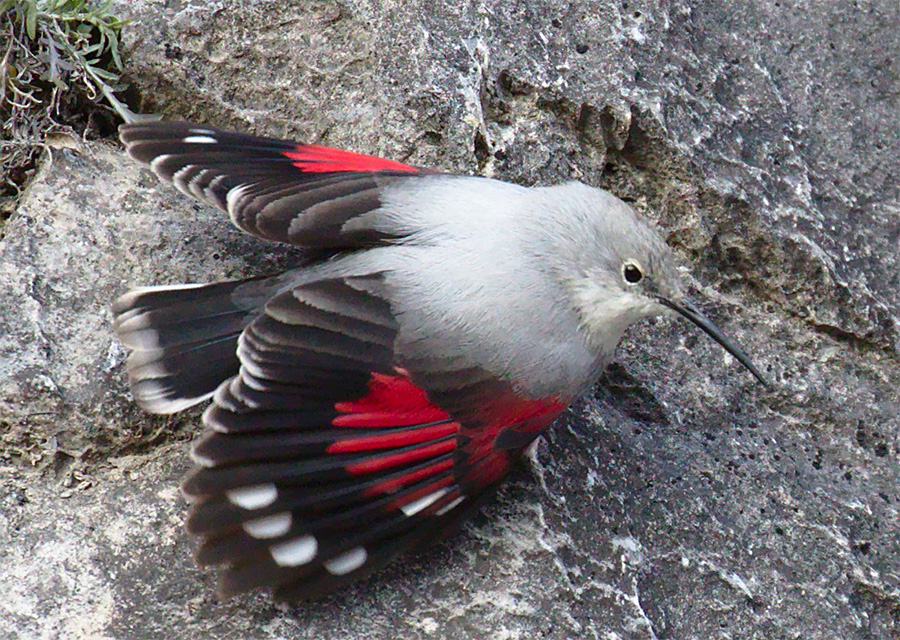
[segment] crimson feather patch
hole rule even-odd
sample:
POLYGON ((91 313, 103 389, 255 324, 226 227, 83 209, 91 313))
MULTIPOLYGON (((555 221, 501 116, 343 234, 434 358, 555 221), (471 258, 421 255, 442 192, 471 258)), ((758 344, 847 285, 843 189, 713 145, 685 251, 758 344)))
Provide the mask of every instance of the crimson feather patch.
POLYGON ((294 166, 306 173, 339 172, 369 172, 394 171, 404 173, 416 173, 418 169, 399 162, 358 153, 345 151, 317 145, 299 145, 295 150, 282 152, 285 157, 295 161, 294 166))

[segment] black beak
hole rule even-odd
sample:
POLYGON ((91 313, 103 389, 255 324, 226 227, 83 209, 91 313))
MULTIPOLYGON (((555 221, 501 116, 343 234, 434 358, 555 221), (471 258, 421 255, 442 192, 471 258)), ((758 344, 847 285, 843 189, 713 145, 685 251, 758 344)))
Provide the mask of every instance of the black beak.
POLYGON ((699 311, 690 301, 683 299, 677 303, 659 296, 658 301, 662 304, 674 310, 698 326, 723 347, 754 375, 761 383, 771 390, 772 386, 752 363, 747 355, 724 334, 716 325, 699 311))

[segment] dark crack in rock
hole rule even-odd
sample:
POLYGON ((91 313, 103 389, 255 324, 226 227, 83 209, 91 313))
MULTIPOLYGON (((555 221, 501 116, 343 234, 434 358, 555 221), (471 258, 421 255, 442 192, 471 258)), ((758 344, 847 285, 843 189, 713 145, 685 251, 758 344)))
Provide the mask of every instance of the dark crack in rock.
POLYGON ((193 566, 177 486, 198 421, 196 413, 174 420, 144 417, 129 401, 121 365, 124 353, 111 336, 109 304, 128 285, 202 281, 275 271, 298 255, 240 235, 217 213, 195 205, 136 168, 115 149, 94 143, 53 150, 6 225, 0 247, 0 613, 6 637, 17 639, 329 638, 868 639, 900 638, 900 198, 897 181, 900 153, 900 8, 894 0, 849 3, 597 1, 364 2, 269 0, 238 3, 145 0, 115 4, 131 22, 126 38, 130 78, 147 111, 380 154, 410 163, 534 184, 577 179, 609 188, 657 221, 691 269, 691 294, 708 314, 743 345, 779 388, 766 392, 721 349, 678 318, 662 318, 632 328, 598 389, 557 423, 532 459, 461 534, 318 604, 274 606, 264 594, 217 602, 211 574, 193 566))

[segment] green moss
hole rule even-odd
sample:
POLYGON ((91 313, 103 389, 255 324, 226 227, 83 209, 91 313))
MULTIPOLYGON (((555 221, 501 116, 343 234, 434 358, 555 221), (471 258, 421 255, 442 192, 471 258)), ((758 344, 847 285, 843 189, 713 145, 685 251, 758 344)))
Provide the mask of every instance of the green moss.
POLYGON ((110 13, 112 2, 91 0, 0 0, 0 120, 2 124, 0 135, 0 198, 17 192, 47 135, 56 131, 77 130, 81 133, 88 128, 89 112, 100 109, 114 112, 123 119, 130 120, 133 115, 115 94, 124 88, 120 78, 123 67, 120 51, 120 37, 124 22, 110 13))

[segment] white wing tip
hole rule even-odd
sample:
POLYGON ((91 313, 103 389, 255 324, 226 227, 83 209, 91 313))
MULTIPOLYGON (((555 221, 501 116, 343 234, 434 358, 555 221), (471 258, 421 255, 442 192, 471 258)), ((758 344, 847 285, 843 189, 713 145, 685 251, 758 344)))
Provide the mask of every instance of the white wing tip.
POLYGON ((184 284, 176 284, 136 287, 123 294, 115 301, 114 306, 118 308, 125 308, 130 311, 135 304, 139 296, 148 293, 175 290, 183 290, 201 288, 208 286, 208 284, 196 283, 188 283, 184 284))
POLYGON ((234 505, 247 510, 255 510, 263 508, 270 505, 276 501, 278 493, 276 487, 272 482, 258 485, 248 486, 230 490, 226 494, 227 499, 234 505))
POLYGON ((435 514, 437 516, 442 516, 458 506, 465 500, 465 496, 461 495, 446 505, 440 508, 435 514))
POLYGON ((135 394, 135 399, 146 412, 165 415, 178 413, 203 402, 210 398, 214 392, 208 393, 198 397, 167 397, 171 389, 165 384, 151 382, 154 379, 142 380, 141 390, 135 394))
MULTIPOLYGON (((214 137, 207 135, 202 135, 196 134, 183 138, 182 142, 188 144, 216 144, 218 141, 214 137)), ((193 130, 192 133, 196 133, 193 130)))
POLYGON ((281 537, 289 531, 292 524, 292 515, 288 512, 283 512, 244 522, 242 526, 247 534, 256 539, 268 539, 281 537))
POLYGON ((311 535, 306 535, 301 537, 295 538, 272 546, 269 550, 272 557, 276 564, 282 567, 295 567, 310 563, 318 552, 318 543, 315 537, 311 535))
POLYGON ((323 563, 327 571, 333 575, 338 576, 347 574, 363 566, 368 558, 367 550, 360 546, 328 560, 323 563))
POLYGON ((432 505, 438 500, 448 493, 448 488, 443 488, 420 498, 414 501, 400 507, 402 512, 408 517, 410 517, 432 505))

